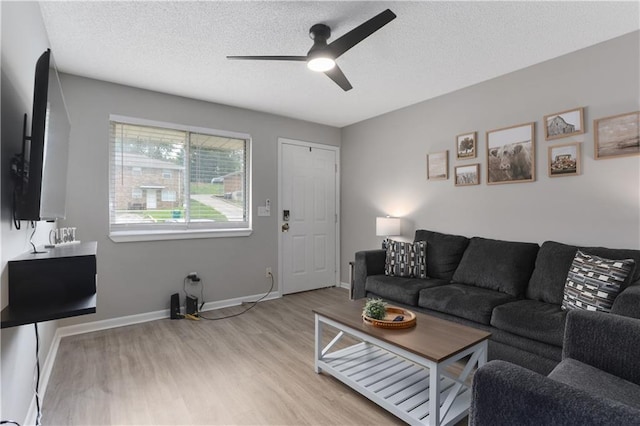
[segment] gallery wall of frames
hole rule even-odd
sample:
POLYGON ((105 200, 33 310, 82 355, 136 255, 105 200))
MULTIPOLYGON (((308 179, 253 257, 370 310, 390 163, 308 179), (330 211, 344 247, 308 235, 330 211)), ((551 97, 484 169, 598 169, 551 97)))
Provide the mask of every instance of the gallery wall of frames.
MULTIPOLYGON (((640 155, 640 111, 622 113, 594 119, 590 130, 585 124, 585 111, 588 107, 577 107, 572 109, 545 115, 540 122, 529 122, 486 131, 483 143, 486 154, 486 161, 483 168, 477 160, 481 142, 478 136, 482 132, 476 131, 465 132, 455 136, 453 176, 454 186, 480 185, 482 178, 480 170, 484 170, 484 180, 487 185, 532 182, 536 181, 536 174, 541 172, 536 163, 536 149, 546 150, 546 164, 541 166, 549 177, 560 177, 581 176, 582 148, 583 142, 570 140, 575 135, 593 135, 594 159, 601 160, 640 155), (536 144, 537 134, 537 125, 542 127, 538 130, 544 138, 544 142, 536 144)), ((427 153, 427 180, 449 180, 449 150, 427 153)))

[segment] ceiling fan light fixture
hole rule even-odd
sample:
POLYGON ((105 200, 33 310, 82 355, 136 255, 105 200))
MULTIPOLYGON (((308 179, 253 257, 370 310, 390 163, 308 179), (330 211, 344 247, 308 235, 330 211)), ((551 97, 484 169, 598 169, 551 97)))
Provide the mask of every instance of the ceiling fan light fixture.
POLYGON ((330 70, 335 67, 335 61, 329 57, 325 57, 319 56, 311 59, 307 62, 307 65, 310 70, 318 72, 325 72, 330 70))

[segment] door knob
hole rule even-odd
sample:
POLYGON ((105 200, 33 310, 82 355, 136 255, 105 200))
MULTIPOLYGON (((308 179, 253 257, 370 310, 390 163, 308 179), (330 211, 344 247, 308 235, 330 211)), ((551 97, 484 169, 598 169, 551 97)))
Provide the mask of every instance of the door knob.
POLYGON ((289 228, 289 224, 288 223, 284 223, 282 226, 282 230, 283 234, 284 232, 288 232, 289 228))

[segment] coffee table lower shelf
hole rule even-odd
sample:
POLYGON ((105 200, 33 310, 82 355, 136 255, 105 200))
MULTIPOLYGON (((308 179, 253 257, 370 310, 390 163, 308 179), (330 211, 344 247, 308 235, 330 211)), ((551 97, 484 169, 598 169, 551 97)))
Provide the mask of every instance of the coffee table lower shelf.
MULTIPOLYGON (((403 420, 411 424, 429 424, 429 398, 430 384, 429 378, 430 372, 428 368, 419 366, 401 357, 367 343, 363 342, 325 355, 319 363, 321 370, 328 373, 403 420)), ((457 421, 466 416, 471 398, 471 389, 462 388, 441 424, 449 424, 457 421)), ((456 382, 446 377, 440 377, 440 394, 441 408, 456 382)))
POLYGON ((483 341, 441 362, 434 362, 398 347, 379 340, 372 336, 316 314, 316 350, 315 371, 328 373, 399 418, 412 425, 453 425, 467 415, 471 400, 471 390, 467 381, 473 369, 485 363, 487 342, 483 341), (340 330, 326 347, 320 348, 324 323, 340 330), (345 334, 363 341, 342 349, 331 351, 332 348, 345 334), (468 356, 466 364, 459 375, 453 375, 445 369, 452 364, 468 356))

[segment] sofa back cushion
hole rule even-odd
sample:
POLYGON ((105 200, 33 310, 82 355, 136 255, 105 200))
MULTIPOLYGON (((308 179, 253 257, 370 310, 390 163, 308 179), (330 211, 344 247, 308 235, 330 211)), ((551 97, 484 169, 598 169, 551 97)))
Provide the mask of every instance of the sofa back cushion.
POLYGON ((535 243, 513 242, 473 237, 463 256, 461 261, 453 276, 453 281, 502 292, 517 297, 524 294, 533 271, 539 246, 535 243))
POLYGON ((442 279, 450 281, 469 243, 469 239, 463 236, 454 235, 425 230, 416 230, 414 241, 427 241, 427 254, 426 258, 427 268, 427 275, 432 278, 442 279))
POLYGON ((612 260, 635 259, 635 268, 621 285, 621 292, 631 283, 640 280, 640 250, 622 249, 612 249, 601 247, 580 247, 546 240, 541 246, 535 264, 535 269, 531 277, 526 294, 526 298, 561 305, 563 300, 564 289, 568 273, 577 251, 580 250, 584 253, 612 260))

